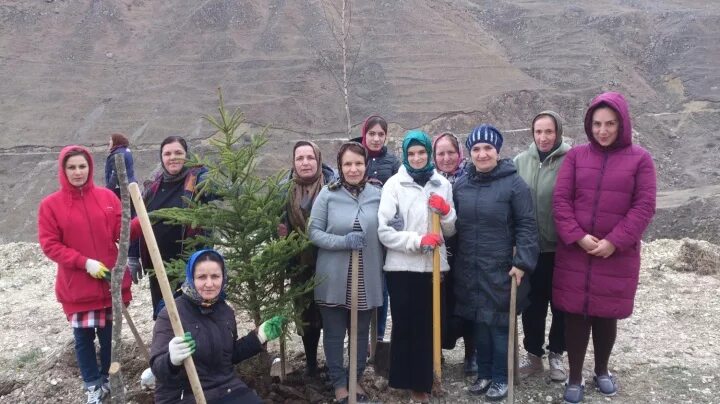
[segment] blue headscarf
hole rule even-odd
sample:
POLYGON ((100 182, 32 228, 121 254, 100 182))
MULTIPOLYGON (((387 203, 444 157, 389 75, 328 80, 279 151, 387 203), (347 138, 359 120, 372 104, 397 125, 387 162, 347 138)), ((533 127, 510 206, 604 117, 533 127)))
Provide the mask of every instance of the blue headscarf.
POLYGON ((432 143, 430 137, 424 132, 420 130, 411 130, 406 133, 402 144, 403 164, 408 173, 416 182, 422 186, 424 186, 431 177, 435 167, 433 163, 432 143), (416 145, 420 145, 424 147, 427 153, 427 160, 426 164, 423 168, 417 169, 414 168, 410 165, 408 157, 408 151, 410 147, 416 145))
POLYGON ((421 172, 432 171, 435 167, 433 163, 432 152, 432 144, 431 140, 427 134, 420 130, 409 130, 406 134, 403 140, 402 148, 403 156, 403 164, 408 172, 421 172), (428 156, 428 160, 424 168, 418 169, 411 167, 408 158, 408 149, 414 145, 420 145, 425 148, 428 156))
POLYGON ((225 291, 227 284, 227 273, 224 259, 220 253, 212 249, 203 249, 192 254, 186 266, 186 277, 181 289, 183 293, 192 301, 200 307, 202 313, 212 312, 212 307, 216 302, 225 300, 226 295, 225 291), (197 290, 194 283, 194 272, 197 261, 203 256, 207 255, 212 254, 216 256, 220 259, 223 279, 220 292, 218 296, 211 300, 207 300, 203 299, 197 290))

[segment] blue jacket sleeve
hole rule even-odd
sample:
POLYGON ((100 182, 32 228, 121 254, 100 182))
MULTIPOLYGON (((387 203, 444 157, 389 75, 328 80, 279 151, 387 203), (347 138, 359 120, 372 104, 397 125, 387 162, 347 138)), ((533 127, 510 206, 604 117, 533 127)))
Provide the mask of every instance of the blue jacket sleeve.
POLYGON ((137 182, 134 171, 134 162, 132 154, 129 150, 126 150, 125 154, 124 152, 124 157, 126 168, 128 180, 129 183, 136 182, 137 182))

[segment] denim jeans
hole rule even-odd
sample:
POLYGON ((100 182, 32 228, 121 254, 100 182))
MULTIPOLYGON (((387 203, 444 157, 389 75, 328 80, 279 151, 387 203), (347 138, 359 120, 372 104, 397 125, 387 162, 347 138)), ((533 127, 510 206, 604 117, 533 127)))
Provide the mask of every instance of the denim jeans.
MULTIPOLYGON (((323 323, 323 341, 329 378, 335 389, 348 387, 348 373, 344 365, 344 342, 346 331, 349 332, 350 320, 350 310, 340 307, 319 306, 323 323)), ((373 310, 358 310, 357 348, 357 376, 359 382, 362 378, 366 365, 370 321, 373 310)), ((347 349, 353 349, 350 345, 347 349)))
POLYGON ((500 326, 490 325, 480 322, 476 322, 474 331, 477 351, 478 377, 482 379, 490 379, 494 382, 499 383, 508 383, 507 373, 508 371, 507 364, 509 331, 507 326, 500 326))
POLYGON ((108 379, 111 356, 111 348, 112 328, 111 324, 107 324, 104 328, 73 328, 76 355, 85 388, 99 385, 108 379), (100 344, 100 368, 98 365, 94 340, 96 333, 100 344))

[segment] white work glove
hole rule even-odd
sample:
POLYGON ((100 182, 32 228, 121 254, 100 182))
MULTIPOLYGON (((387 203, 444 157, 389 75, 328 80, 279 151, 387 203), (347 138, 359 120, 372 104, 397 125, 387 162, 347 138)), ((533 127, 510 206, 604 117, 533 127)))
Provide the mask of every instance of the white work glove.
POLYGON ((92 259, 87 259, 85 264, 85 268, 88 274, 94 278, 99 279, 103 279, 110 280, 110 272, 107 267, 105 267, 103 263, 92 259))
POLYGON ((170 340, 168 347, 171 363, 176 366, 180 366, 186 358, 192 355, 195 351, 195 342, 190 333, 186 331, 184 337, 175 337, 170 340))

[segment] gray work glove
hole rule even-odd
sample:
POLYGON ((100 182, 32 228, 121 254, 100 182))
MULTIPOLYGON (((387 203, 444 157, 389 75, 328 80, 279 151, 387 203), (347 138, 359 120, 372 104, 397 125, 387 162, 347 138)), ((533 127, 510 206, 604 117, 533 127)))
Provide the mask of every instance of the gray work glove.
POLYGON ((402 231, 404 227, 404 221, 402 217, 398 214, 397 213, 394 217, 387 222, 387 225, 397 231, 402 231))
POLYGON ((132 280, 134 284, 138 284, 139 280, 143 278, 144 274, 142 266, 138 257, 128 257, 128 261, 127 265, 131 272, 132 280))
POLYGON ((366 246, 366 242, 364 233, 359 231, 354 231, 345 235, 345 243, 347 248, 353 250, 359 250, 366 246))

